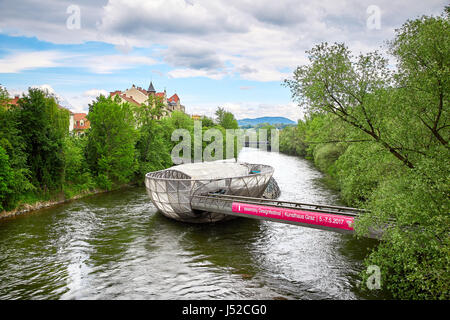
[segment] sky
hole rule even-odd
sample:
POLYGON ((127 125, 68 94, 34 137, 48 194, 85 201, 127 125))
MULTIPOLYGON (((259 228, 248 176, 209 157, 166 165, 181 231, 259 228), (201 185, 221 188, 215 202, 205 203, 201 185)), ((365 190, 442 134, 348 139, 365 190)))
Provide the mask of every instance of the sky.
POLYGON ((302 117, 302 111, 292 99, 289 89, 283 85, 284 79, 289 79, 297 67, 308 62, 307 51, 320 42, 343 42, 356 54, 377 50, 385 52, 385 41, 393 39, 396 30, 408 19, 413 19, 423 15, 440 15, 448 1, 433 0, 410 1, 400 0, 341 0, 308 1, 298 0, 104 0, 98 1, 78 0, 1 0, 0 5, 0 84, 7 89, 11 96, 24 94, 30 86, 44 88, 58 97, 60 104, 75 112, 87 112, 89 104, 100 94, 107 95, 114 90, 125 90, 133 85, 148 88, 151 80, 157 92, 166 89, 168 96, 177 93, 187 113, 213 116, 216 109, 220 106, 233 113, 237 119, 271 116, 283 116, 295 121, 302 117))

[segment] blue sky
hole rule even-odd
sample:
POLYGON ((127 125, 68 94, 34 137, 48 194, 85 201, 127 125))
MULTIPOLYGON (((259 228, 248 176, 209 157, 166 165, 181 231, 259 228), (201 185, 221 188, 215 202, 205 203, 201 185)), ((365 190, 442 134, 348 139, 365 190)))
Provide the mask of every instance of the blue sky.
POLYGON ((168 95, 178 94, 188 113, 212 116, 217 107, 221 106, 234 113, 238 118, 265 116, 284 116, 296 121, 302 114, 301 109, 292 102, 289 90, 282 86, 283 79, 289 78, 296 67, 307 62, 306 50, 321 42, 344 42, 356 53, 382 49, 383 41, 392 39, 395 29, 407 20, 421 15, 440 14, 447 1, 342 1, 258 0, 156 0, 48 1, 3 0, 0 4, 0 83, 13 95, 23 93, 29 87, 43 87, 59 97, 61 103, 76 112, 86 112, 89 104, 97 95, 129 88, 133 84, 147 88, 151 80, 157 91, 167 90, 168 95))

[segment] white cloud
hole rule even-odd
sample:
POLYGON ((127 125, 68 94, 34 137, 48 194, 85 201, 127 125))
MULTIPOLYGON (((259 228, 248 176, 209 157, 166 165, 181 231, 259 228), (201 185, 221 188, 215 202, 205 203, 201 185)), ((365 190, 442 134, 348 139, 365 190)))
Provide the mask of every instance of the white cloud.
POLYGON ((118 70, 128 69, 141 66, 147 66, 155 64, 157 62, 152 58, 144 56, 117 55, 116 55, 105 55, 99 56, 86 57, 80 60, 79 64, 87 68, 94 73, 105 74, 112 73, 118 70))
POLYGON ((61 66, 61 59, 65 58, 62 53, 55 51, 33 51, 35 52, 30 52, 12 53, 0 59, 0 73, 18 73, 27 70, 39 68, 44 68, 61 66))
MULTIPOLYGON (((380 0, 375 3, 381 10, 381 30, 367 30, 367 7, 374 4, 372 0, 349 0, 342 2, 327 0, 317 2, 293 0, 260 0, 256 2, 249 0, 224 0, 220 1, 200 0, 113 0, 97 2, 81 0, 77 2, 81 15, 81 30, 70 30, 66 28, 67 8, 72 3, 68 0, 55 1, 43 0, 38 2, 30 0, 14 1, 5 0, 0 3, 0 27, 5 34, 35 36, 40 39, 57 43, 82 43, 88 41, 99 41, 113 44, 123 56, 94 57, 83 62, 94 73, 108 73, 138 65, 152 65, 155 61, 150 57, 133 57, 129 55, 133 47, 147 47, 157 45, 168 49, 160 51, 163 59, 175 69, 168 75, 175 78, 200 76, 218 79, 231 72, 243 79, 261 81, 280 81, 298 65, 305 62, 305 51, 321 41, 336 42, 345 42, 353 49, 374 50, 393 35, 393 29, 400 27, 405 20, 423 14, 440 14, 447 2, 443 0, 433 0, 417 2, 380 0)), ((9 73, 39 67, 58 66, 59 60, 47 54, 29 59, 22 57, 9 57, 0 61, 1 70, 9 73)))
POLYGON ((222 79, 227 73, 225 71, 215 70, 199 70, 187 68, 183 69, 175 69, 168 72, 167 75, 171 78, 180 78, 201 77, 206 77, 211 79, 218 80, 222 79))
POLYGON ((101 89, 92 89, 85 91, 83 94, 83 96, 90 97, 97 97, 101 95, 106 96, 108 96, 108 91, 101 89))
MULTIPOLYGON (((356 53, 378 49, 384 41, 393 38, 393 30, 409 19, 424 14, 440 14, 447 2, 443 0, 429 0, 420 2, 380 0, 347 0, 343 2, 332 0, 317 1, 285 0, 223 0, 219 1, 201 0, 104 0, 98 1, 79 0, 81 19, 81 30, 70 30, 66 27, 67 7, 73 3, 69 0, 53 1, 23 0, 19 1, 3 0, 0 4, 0 29, 2 33, 17 36, 28 36, 59 44, 77 44, 91 41, 112 44, 118 52, 106 55, 96 52, 75 55, 59 51, 16 52, 0 58, 0 73, 16 73, 31 69, 63 66, 67 67, 84 68, 94 73, 111 74, 119 70, 150 66, 163 61, 169 65, 160 76, 176 79, 196 77, 204 77, 216 80, 232 77, 259 82, 280 81, 291 76, 296 67, 307 62, 306 50, 323 41, 331 42, 344 42, 356 53), (367 6, 374 4, 381 8, 381 28, 377 30, 367 30, 367 6), (143 48, 155 49, 153 56, 132 54, 143 48)), ((238 118, 259 116, 280 113, 294 120, 300 116, 299 108, 289 104, 269 105, 258 102, 247 103, 230 101, 211 105, 224 105, 234 110, 238 118)), ((94 90, 90 96, 87 92, 68 96, 67 100, 76 108, 86 110, 90 99, 95 95, 94 90)), ((213 114, 209 106, 188 106, 196 113, 213 114)))
POLYGON ((82 67, 87 68, 92 72, 102 74, 111 73, 118 70, 129 69, 138 66, 146 66, 155 64, 156 60, 150 57, 133 55, 109 55, 75 54, 66 53, 61 51, 33 51, 31 52, 13 52, 0 59, 0 73, 19 73, 23 71, 40 68, 59 67, 82 67))
POLYGON ((73 112, 80 113, 87 113, 89 108, 89 104, 96 100, 97 97, 101 95, 105 96, 109 96, 109 92, 107 90, 94 88, 85 91, 80 95, 67 95, 67 100, 70 104, 70 108, 73 112))

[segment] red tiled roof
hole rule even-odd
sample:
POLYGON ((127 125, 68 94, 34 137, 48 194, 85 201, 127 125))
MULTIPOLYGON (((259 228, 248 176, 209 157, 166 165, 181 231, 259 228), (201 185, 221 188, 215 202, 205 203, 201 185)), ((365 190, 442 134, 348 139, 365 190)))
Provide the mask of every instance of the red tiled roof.
POLYGON ((165 95, 164 92, 158 92, 155 94, 157 97, 161 97, 164 98, 165 95))
POLYGON ((77 121, 86 119, 87 114, 83 113, 74 113, 74 120, 77 121))
POLYGON ((123 93, 119 90, 117 90, 113 92, 110 92, 110 97, 112 97, 116 95, 118 95, 124 100, 130 103, 136 104, 137 105, 141 105, 137 101, 130 97, 128 97, 123 93))
POLYGON ((140 103, 133 99, 134 98, 128 97, 124 94, 123 94, 119 96, 121 97, 121 98, 130 103, 132 103, 136 105, 140 106, 140 103))
POLYGON ((168 98, 169 103, 170 102, 174 102, 178 103, 180 99, 179 98, 177 94, 172 95, 170 98, 168 98))
POLYGON ((74 113, 74 129, 79 130, 85 130, 90 128, 90 123, 86 118, 86 114, 84 113, 74 113), (80 121, 83 120, 85 124, 81 125, 80 126, 80 121))
POLYGON ((137 87, 138 90, 147 96, 148 96, 148 92, 140 87, 137 87))
POLYGON ((110 92, 110 97, 111 97, 118 94, 120 95, 122 92, 119 90, 117 90, 113 92, 110 92))
POLYGON ((11 99, 10 99, 8 103, 11 105, 17 105, 18 103, 19 98, 20 100, 19 96, 15 96, 15 98, 11 99))

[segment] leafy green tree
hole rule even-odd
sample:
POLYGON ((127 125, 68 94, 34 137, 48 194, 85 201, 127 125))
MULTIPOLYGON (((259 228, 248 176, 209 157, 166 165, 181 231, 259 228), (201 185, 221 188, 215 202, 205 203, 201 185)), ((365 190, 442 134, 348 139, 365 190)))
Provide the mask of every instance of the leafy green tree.
POLYGON ((95 102, 90 106, 90 111, 88 116, 91 126, 88 136, 87 149, 86 147, 88 163, 92 172, 97 176, 97 182, 99 186, 105 189, 111 189, 114 185, 128 183, 133 177, 136 165, 135 153, 136 131, 135 127, 136 123, 134 118, 133 111, 128 103, 121 103, 120 98, 116 97, 114 100, 110 97, 99 96, 95 102))
POLYGON ((5 150, 0 146, 0 211, 3 211, 4 208, 8 206, 9 199, 14 192, 13 188, 14 182, 13 171, 9 163, 9 158, 5 150))
MULTIPOLYGON (((372 229, 384 229, 382 242, 366 259, 366 265, 376 265, 381 268, 382 282, 392 293, 394 297, 406 299, 449 299, 450 270, 449 237, 450 231, 449 200, 449 150, 448 143, 450 135, 449 102, 449 8, 442 16, 421 18, 408 21, 396 32, 396 36, 389 44, 389 50, 398 63, 396 71, 388 68, 386 59, 376 52, 354 57, 344 44, 320 44, 309 51, 310 64, 298 67, 294 74, 294 78, 285 82, 291 89, 294 98, 305 107, 308 117, 302 126, 301 140, 307 145, 307 152, 314 160, 315 164, 337 180, 343 196, 347 202, 365 206, 369 211, 357 220, 355 225, 358 235, 365 235, 372 229)), ((369 276, 363 272, 363 280, 369 276)))
POLYGON ((433 17, 424 16, 418 19, 407 21, 397 32, 394 40, 389 42, 389 49, 398 61, 398 71, 395 75, 395 80, 401 91, 401 97, 404 102, 400 107, 408 106, 409 116, 413 115, 424 128, 432 135, 431 140, 441 144, 447 147, 450 136, 449 96, 450 92, 450 72, 449 68, 450 62, 450 37, 449 6, 443 16, 433 17))
POLYGON ((205 127, 211 128, 215 126, 215 125, 214 121, 211 118, 204 116, 202 118, 201 116, 202 126, 205 127))
POLYGON ((67 198, 71 198, 75 194, 88 190, 93 189, 95 186, 92 176, 89 170, 85 156, 85 152, 87 141, 87 137, 85 136, 77 137, 79 136, 67 136, 64 141, 65 171, 65 177, 64 190, 67 198))
POLYGON ((143 110, 145 110, 146 116, 151 118, 154 119, 160 119, 168 115, 170 115, 169 114, 165 106, 161 97, 150 95, 146 103, 141 106, 136 108, 136 109, 141 115, 143 110))
POLYGON ((216 120, 219 125, 226 129, 238 129, 239 127, 237 121, 232 113, 225 110, 224 108, 218 107, 215 113, 216 117, 216 120))
POLYGON ((22 194, 34 190, 34 186, 29 181, 30 171, 27 166, 27 155, 24 150, 25 146, 21 133, 19 122, 19 109, 14 106, 9 106, 9 95, 5 88, 0 87, 0 146, 6 153, 8 160, 8 165, 4 164, 5 168, 9 166, 11 169, 13 178, 8 185, 8 195, 3 195, 3 203, 2 205, 4 209, 12 209, 20 200, 22 194))
POLYGON ((27 161, 33 185, 45 192, 60 189, 64 180, 64 164, 63 141, 69 130, 69 113, 67 109, 60 108, 55 98, 47 92, 37 89, 30 88, 27 95, 26 95, 18 101, 18 124, 24 144, 24 151, 28 154, 27 161))
POLYGON ((301 154, 297 152, 296 148, 298 144, 298 136, 297 127, 287 127, 280 131, 279 151, 284 153, 292 155, 296 155, 303 156, 306 154, 301 154))
POLYGON ((329 113, 358 129, 379 143, 407 166, 413 168, 407 154, 402 153, 383 137, 385 132, 381 132, 378 96, 385 96, 391 82, 392 77, 388 67, 388 61, 376 52, 354 57, 344 44, 332 44, 322 43, 308 51, 310 64, 298 67, 295 71, 293 80, 285 80, 285 84, 291 89, 293 98, 296 100, 310 112, 318 112, 329 113))
POLYGON ((163 131, 168 128, 155 119, 159 119, 163 115, 161 111, 164 106, 161 101, 157 102, 155 107, 152 101, 148 104, 144 104, 136 109, 137 121, 139 125, 138 132, 139 137, 136 143, 136 150, 138 162, 138 167, 137 171, 138 179, 142 179, 145 174, 149 172, 163 169, 172 165, 169 147, 172 145, 165 139, 170 139, 169 134, 165 135, 163 131))

